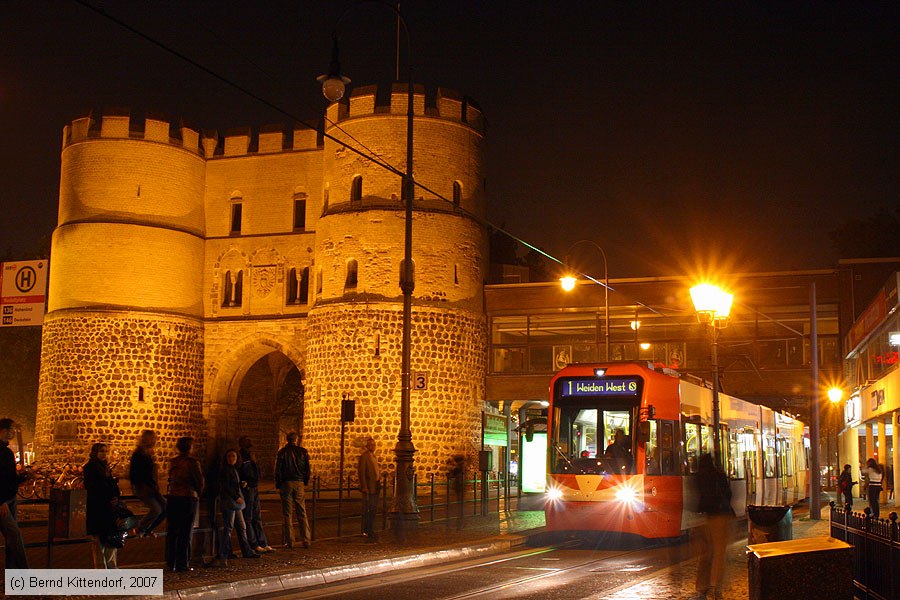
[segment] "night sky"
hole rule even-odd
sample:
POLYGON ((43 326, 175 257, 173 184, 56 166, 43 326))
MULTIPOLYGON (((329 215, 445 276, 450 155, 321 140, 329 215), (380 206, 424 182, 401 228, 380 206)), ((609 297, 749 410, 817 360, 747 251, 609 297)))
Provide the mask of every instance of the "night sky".
MULTIPOLYGON (((488 120, 488 188, 491 222, 562 259, 573 241, 590 238, 607 250, 611 277, 683 274, 709 267, 745 271, 834 266, 837 258, 827 234, 851 217, 870 218, 879 208, 895 210, 900 186, 900 9, 896 3, 716 3, 476 2, 405 1, 401 7, 411 31, 417 83, 454 88, 478 101, 488 120)), ((45 245, 55 225, 62 126, 88 110, 115 107, 160 111, 198 127, 220 129, 291 122, 287 118, 74 1, 5 1, 0 8, 0 137, 3 175, 0 191, 2 249, 15 258, 28 257, 45 245)), ((91 3, 300 118, 316 120, 326 105, 314 78, 328 69, 331 30, 350 1, 228 2, 110 0, 91 3)), ((390 10, 369 4, 349 13, 339 28, 345 74, 361 85, 391 81, 395 65, 395 23, 390 10)), ((603 275, 599 255, 588 273, 603 275)), ((592 248, 581 244, 579 254, 590 260, 592 248)))

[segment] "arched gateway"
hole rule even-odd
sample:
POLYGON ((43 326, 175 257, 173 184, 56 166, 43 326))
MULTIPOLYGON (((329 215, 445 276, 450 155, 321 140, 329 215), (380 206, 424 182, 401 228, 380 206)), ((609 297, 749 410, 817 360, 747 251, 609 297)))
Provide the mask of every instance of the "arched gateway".
MULTIPOLYGON (((310 452, 313 470, 329 484, 337 483, 341 400, 346 396, 357 402, 357 421, 347 429, 350 443, 362 436, 375 436, 383 464, 389 472, 400 419, 401 272, 404 253, 405 208, 400 201, 401 178, 345 149, 340 140, 377 149, 382 161, 402 165, 406 155, 406 91, 391 91, 389 105, 378 106, 375 87, 358 87, 345 102, 327 107, 329 140, 322 142, 321 132, 298 129, 231 130, 225 138, 151 118, 142 121, 121 113, 77 119, 63 129, 58 226, 53 233, 47 318, 44 325, 35 448, 39 460, 59 458, 71 447, 84 459, 92 442, 104 441, 128 454, 142 428, 158 431, 162 456, 168 456, 178 436, 195 436, 197 454, 210 459, 248 434, 267 472, 285 431, 297 429, 310 452)), ((428 385, 412 393, 410 411, 418 474, 444 473, 451 455, 477 452, 488 362, 483 296, 487 251, 483 121, 478 106, 447 89, 429 96, 415 88, 415 177, 419 184, 413 204, 412 369, 426 376, 428 385)))

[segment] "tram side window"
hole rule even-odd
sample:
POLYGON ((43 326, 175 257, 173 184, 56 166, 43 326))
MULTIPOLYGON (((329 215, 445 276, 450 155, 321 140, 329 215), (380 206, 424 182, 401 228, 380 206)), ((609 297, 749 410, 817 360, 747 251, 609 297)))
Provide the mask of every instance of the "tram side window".
POLYGON ((710 426, 693 423, 685 423, 685 455, 687 466, 687 473, 696 473, 698 470, 698 462, 701 454, 712 454, 712 430, 710 426))
POLYGON ((687 470, 687 473, 696 473, 698 469, 698 462, 700 451, 700 425, 693 423, 687 423, 684 427, 684 436, 685 444, 684 446, 687 470))
POLYGON ((672 421, 660 421, 660 426, 659 449, 661 472, 665 475, 676 475, 680 474, 676 458, 676 445, 674 433, 676 424, 672 421))
POLYGON ((648 421, 650 429, 649 438, 645 445, 645 473, 649 475, 656 475, 660 474, 660 457, 658 439, 658 423, 654 420, 648 421))
POLYGON ((782 475, 789 477, 793 476, 793 448, 792 443, 788 440, 782 439, 780 442, 780 446, 782 454, 781 459, 782 475))
POLYGON ((765 436, 764 441, 765 445, 764 452, 764 477, 771 478, 775 476, 776 455, 774 445, 774 438, 770 436, 765 436))
POLYGON ((729 450, 729 467, 728 476, 732 479, 745 479, 745 459, 740 440, 741 433, 732 431, 729 431, 727 438, 729 450))

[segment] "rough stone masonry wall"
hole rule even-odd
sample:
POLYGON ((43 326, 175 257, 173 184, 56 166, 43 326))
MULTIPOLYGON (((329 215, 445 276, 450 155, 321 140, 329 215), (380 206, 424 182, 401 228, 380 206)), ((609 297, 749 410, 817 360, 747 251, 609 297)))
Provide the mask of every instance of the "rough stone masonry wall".
MULTIPOLYGON (((358 441, 371 434, 376 440, 380 465, 391 474, 394 469, 393 450, 400 424, 402 307, 395 304, 342 304, 317 306, 310 314, 308 324, 307 380, 303 444, 310 452, 314 473, 336 485, 340 452, 340 409, 343 392, 356 401, 356 421, 347 427, 347 471, 355 482, 355 460, 360 451, 358 441)), ((473 460, 476 451, 480 449, 481 417, 486 365, 486 329, 483 315, 458 310, 416 306, 412 312, 411 370, 428 373, 428 390, 411 392, 411 431, 416 449, 415 462, 420 479, 431 473, 445 475, 452 455, 461 453, 473 460)))
POLYGON ((43 326, 41 369, 35 446, 38 460, 62 458, 70 446, 74 448, 77 461, 86 460, 91 444, 104 441, 121 453, 126 463, 142 429, 154 429, 159 435, 159 456, 165 458, 174 454, 174 444, 178 437, 190 435, 202 441, 205 435, 201 412, 203 348, 202 325, 197 321, 170 316, 130 311, 66 311, 48 314, 43 326), (144 389, 143 400, 139 397, 139 387, 144 389))

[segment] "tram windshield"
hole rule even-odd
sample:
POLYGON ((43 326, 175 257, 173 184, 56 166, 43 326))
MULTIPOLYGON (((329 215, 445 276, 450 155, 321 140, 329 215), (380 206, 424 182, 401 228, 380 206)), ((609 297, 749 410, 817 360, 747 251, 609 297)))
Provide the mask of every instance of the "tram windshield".
POLYGON ((633 449, 632 410, 626 407, 587 406, 581 404, 576 406, 558 405, 554 411, 554 429, 551 444, 552 459, 550 465, 552 473, 593 474, 618 473, 632 473, 634 468, 633 449))

